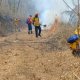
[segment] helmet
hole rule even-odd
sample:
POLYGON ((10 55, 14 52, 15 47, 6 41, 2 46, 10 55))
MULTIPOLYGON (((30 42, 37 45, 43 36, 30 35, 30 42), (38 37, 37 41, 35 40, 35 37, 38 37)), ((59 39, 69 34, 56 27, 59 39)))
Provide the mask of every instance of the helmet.
POLYGON ((38 16, 38 13, 36 13, 35 16, 38 16))

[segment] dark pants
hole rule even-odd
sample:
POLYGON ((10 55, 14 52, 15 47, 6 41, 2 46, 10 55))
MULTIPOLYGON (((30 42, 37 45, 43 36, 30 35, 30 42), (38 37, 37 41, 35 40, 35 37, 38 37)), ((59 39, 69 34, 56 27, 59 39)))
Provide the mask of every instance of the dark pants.
POLYGON ((35 31, 36 37, 41 36, 41 27, 39 26, 35 26, 35 31))
POLYGON ((32 35, 32 24, 28 24, 28 34, 30 34, 31 33, 32 35))

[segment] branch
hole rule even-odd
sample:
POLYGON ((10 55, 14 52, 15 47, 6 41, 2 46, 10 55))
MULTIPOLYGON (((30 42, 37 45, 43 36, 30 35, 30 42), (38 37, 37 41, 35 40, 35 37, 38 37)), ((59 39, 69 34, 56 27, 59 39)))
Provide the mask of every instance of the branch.
POLYGON ((75 19, 77 17, 75 15, 71 15, 69 21, 70 22, 73 24, 78 21, 75 19))
POLYGON ((80 80, 80 76, 79 78, 74 72, 73 75, 79 80, 80 80))
POLYGON ((75 0, 72 0, 73 5, 76 6, 75 2, 73 1, 75 0))
POLYGON ((74 13, 71 11, 65 11, 61 13, 64 14, 64 13, 70 15, 74 13))
POLYGON ((11 11, 11 4, 10 0, 8 0, 8 3, 11 11))
POLYGON ((68 7, 74 12, 78 15, 75 10, 70 7, 65 0, 62 1, 68 6, 66 7, 68 7))
POLYGON ((1 7, 2 0, 0 1, 0 5, 1 7))
POLYGON ((20 5, 20 1, 22 0, 19 0, 17 10, 18 11, 20 5))

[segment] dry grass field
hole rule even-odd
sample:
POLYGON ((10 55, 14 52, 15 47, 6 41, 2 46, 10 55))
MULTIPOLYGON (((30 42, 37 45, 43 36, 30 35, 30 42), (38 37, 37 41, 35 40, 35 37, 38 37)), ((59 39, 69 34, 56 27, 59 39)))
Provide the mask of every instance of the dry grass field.
POLYGON ((80 80, 80 57, 78 56, 74 56, 71 51, 68 47, 68 43, 67 45, 66 40, 73 31, 71 27, 69 30, 69 27, 60 27, 56 28, 56 31, 52 30, 53 31, 42 31, 42 37, 36 38, 35 38, 34 34, 28 35, 25 29, 23 32, 13 34, 9 36, 5 37, 0 37, 0 80, 80 80))

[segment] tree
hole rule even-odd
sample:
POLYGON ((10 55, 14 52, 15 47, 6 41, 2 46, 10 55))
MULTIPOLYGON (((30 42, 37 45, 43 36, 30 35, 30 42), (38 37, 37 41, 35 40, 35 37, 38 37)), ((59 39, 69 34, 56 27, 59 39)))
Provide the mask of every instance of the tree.
POLYGON ((62 14, 66 14, 70 16, 69 18, 69 22, 74 25, 76 25, 80 24, 80 8, 79 3, 80 5, 79 0, 72 0, 72 5, 73 3, 74 8, 72 8, 68 5, 70 4, 66 4, 68 3, 64 0, 63 1, 67 6, 67 7, 71 9, 67 11, 62 12, 64 13, 62 14), (75 1, 76 1, 76 2, 75 3, 75 1))

